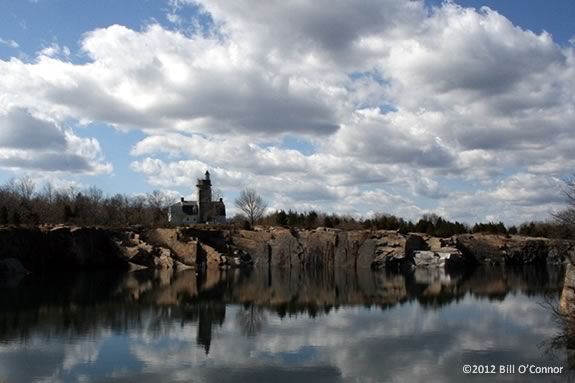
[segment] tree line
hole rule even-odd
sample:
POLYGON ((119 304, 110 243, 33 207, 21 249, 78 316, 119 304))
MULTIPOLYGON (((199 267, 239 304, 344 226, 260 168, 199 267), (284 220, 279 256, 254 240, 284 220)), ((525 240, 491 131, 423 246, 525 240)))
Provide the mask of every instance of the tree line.
MULTIPOLYGON (((56 188, 52 183, 46 183, 40 189, 31 177, 23 177, 18 179, 13 179, 0 186, 0 225, 43 224, 58 224, 120 226, 142 225, 147 226, 168 226, 167 207, 175 202, 174 198, 158 190, 146 194, 136 195, 117 194, 105 195, 103 191, 93 186, 83 189, 72 186, 65 188, 56 188)), ((250 228, 257 224, 267 226, 276 225, 297 228, 313 229, 320 227, 336 228, 344 230, 371 229, 396 230, 403 233, 417 232, 439 237, 448 237, 456 234, 469 233, 486 233, 506 235, 516 234, 537 237, 560 238, 575 238, 575 181, 570 181, 567 193, 568 207, 563 211, 554 215, 554 219, 544 222, 527 222, 517 226, 506 227, 502 222, 477 223, 472 226, 456 221, 451 221, 435 214, 425 214, 415 222, 389 214, 379 213, 370 218, 360 218, 350 215, 333 213, 329 214, 313 210, 302 212, 294 210, 279 210, 265 215, 267 204, 253 189, 246 189, 236 201, 236 206, 247 205, 249 209, 240 209, 244 214, 233 218, 231 222, 246 228, 250 228)))
POLYGON ((245 189, 235 203, 243 214, 234 217, 233 221, 247 229, 257 224, 268 226, 276 225, 297 228, 312 229, 320 227, 335 228, 346 230, 363 229, 396 230, 402 233, 417 232, 439 237, 448 237, 459 234, 468 233, 483 233, 505 235, 520 235, 537 237, 558 238, 575 238, 575 181, 572 181, 570 190, 574 191, 567 194, 570 204, 569 208, 557 215, 553 221, 541 222, 530 221, 517 226, 506 227, 503 222, 476 223, 472 226, 456 221, 451 221, 434 214, 424 214, 416 223, 393 215, 380 213, 368 219, 354 217, 350 215, 327 214, 313 210, 302 212, 294 210, 277 210, 266 215, 265 212, 267 204, 257 193, 254 189, 245 189))
POLYGON ((175 201, 162 191, 155 191, 145 194, 132 196, 123 194, 105 195, 103 191, 95 187, 80 189, 74 186, 63 188, 57 188, 49 182, 39 189, 33 179, 29 177, 25 177, 17 179, 13 179, 0 186, 0 225, 10 224, 14 225, 27 224, 37 225, 42 224, 103 225, 108 226, 142 225, 149 226, 164 226, 168 224, 167 219, 166 208, 175 201))
MULTIPOLYGON (((477 223, 471 226, 457 221, 451 221, 435 214, 425 214, 415 222, 389 214, 380 213, 371 218, 357 218, 349 215, 327 214, 313 210, 304 212, 279 210, 260 218, 257 223, 266 226, 275 225, 308 229, 312 229, 320 227, 335 228, 345 230, 363 229, 396 230, 402 233, 416 232, 444 238, 458 234, 471 233, 482 233, 508 235, 519 235, 554 238, 569 238, 570 235, 561 224, 552 221, 546 222, 529 222, 516 226, 507 227, 503 222, 497 222, 477 223)), ((242 217, 235 218, 241 221, 242 217)))

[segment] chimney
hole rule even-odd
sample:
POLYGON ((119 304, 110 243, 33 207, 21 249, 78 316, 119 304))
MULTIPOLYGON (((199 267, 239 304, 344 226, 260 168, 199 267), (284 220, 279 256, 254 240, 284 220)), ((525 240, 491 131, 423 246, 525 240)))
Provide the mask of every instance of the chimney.
POLYGON ((184 201, 184 197, 181 197, 181 202, 183 205, 184 201))

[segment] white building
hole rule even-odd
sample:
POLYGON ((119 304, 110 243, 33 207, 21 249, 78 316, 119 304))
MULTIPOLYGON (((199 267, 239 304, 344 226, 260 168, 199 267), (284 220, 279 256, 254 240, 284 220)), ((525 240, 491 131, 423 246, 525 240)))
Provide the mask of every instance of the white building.
POLYGON ((169 222, 175 225, 181 225, 203 223, 212 223, 221 224, 226 222, 225 204, 221 198, 217 201, 212 201, 211 184, 210 175, 207 170, 205 174, 205 179, 198 179, 197 188, 198 186, 198 197, 199 201, 187 201, 183 198, 177 203, 168 207, 168 218, 169 222))

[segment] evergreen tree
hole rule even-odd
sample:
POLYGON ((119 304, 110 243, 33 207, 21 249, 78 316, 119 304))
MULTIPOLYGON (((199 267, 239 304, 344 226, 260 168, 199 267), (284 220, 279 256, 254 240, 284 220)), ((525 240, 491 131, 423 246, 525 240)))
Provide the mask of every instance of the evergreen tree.
POLYGON ((276 210, 276 224, 281 226, 285 226, 288 225, 288 217, 284 210, 280 210, 278 213, 276 210))

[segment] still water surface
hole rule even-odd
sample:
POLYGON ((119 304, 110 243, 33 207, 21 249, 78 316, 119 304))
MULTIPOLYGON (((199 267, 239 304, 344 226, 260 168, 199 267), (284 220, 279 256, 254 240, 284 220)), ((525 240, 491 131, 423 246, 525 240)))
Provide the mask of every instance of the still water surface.
POLYGON ((256 272, 213 272, 203 276, 190 271, 175 274, 142 272, 127 274, 33 275, 0 280, 0 383, 39 382, 355 382, 566 381, 573 378, 569 372, 558 375, 463 375, 463 364, 534 364, 544 366, 565 366, 566 351, 552 347, 552 342, 561 330, 551 309, 556 306, 563 286, 563 269, 511 269, 493 268, 451 275, 436 271, 397 275, 383 273, 334 271, 297 273, 279 270, 256 272))

